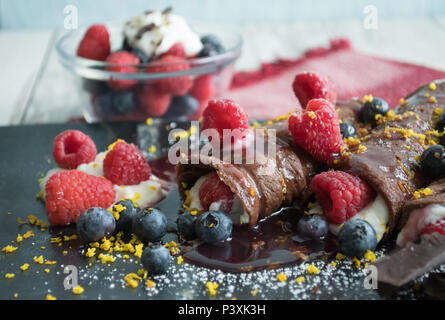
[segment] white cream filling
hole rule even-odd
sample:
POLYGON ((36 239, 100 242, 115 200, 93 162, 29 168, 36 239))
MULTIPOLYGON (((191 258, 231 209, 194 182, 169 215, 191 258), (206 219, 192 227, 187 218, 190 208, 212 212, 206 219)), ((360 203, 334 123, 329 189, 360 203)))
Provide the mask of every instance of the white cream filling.
POLYGON ((187 57, 196 55, 203 47, 198 34, 193 31, 183 17, 170 13, 164 14, 160 11, 154 11, 139 15, 128 20, 124 26, 123 33, 129 45, 142 51, 149 57, 156 56, 168 51, 174 44, 179 43, 183 45, 187 57), (143 33, 140 38, 137 37, 138 33, 141 28, 154 23, 154 28, 143 33))
MULTIPOLYGON (((116 192, 116 202, 120 200, 132 198, 135 199, 136 204, 141 207, 148 207, 160 201, 165 195, 165 193, 161 185, 161 181, 156 176, 151 175, 150 179, 142 182, 137 185, 126 185, 122 186, 114 184, 114 188, 116 192), (136 197, 137 193, 140 196, 136 197)), ((108 152, 109 151, 98 153, 94 161, 80 165, 75 169, 97 177, 104 177, 103 168, 103 161, 108 152)), ((47 172, 47 173, 40 183, 40 190, 45 198, 45 194, 46 184, 53 174, 67 170, 59 168, 53 168, 47 172)))
POLYGON ((397 238, 397 246, 404 246, 409 243, 417 239, 421 232, 423 228, 429 224, 433 224, 442 219, 445 218, 445 205, 433 204, 422 208, 416 209, 411 212, 407 221, 405 225, 399 234, 397 238))
MULTIPOLYGON (((249 224, 249 216, 244 210, 242 203, 238 197, 234 196, 233 204, 231 210, 227 215, 231 218, 233 224, 236 225, 249 224)), ((189 207, 193 209, 199 210, 203 210, 199 197, 199 190, 201 186, 204 182, 208 176, 208 174, 203 176, 198 179, 190 190, 189 197, 191 200, 189 207)), ((212 202, 209 207, 209 210, 219 211, 221 204, 221 200, 216 202, 212 202)))
MULTIPOLYGON (((368 222, 374 229, 377 235, 377 241, 379 242, 383 236, 386 231, 386 227, 389 220, 389 210, 387 205, 384 199, 378 194, 374 201, 373 201, 355 215, 350 219, 362 219, 368 222)), ((334 235, 338 235, 339 229, 340 231, 340 226, 335 224, 329 224, 329 229, 334 235)), ((312 209, 309 210, 309 213, 319 213, 323 211, 317 201, 312 209)))

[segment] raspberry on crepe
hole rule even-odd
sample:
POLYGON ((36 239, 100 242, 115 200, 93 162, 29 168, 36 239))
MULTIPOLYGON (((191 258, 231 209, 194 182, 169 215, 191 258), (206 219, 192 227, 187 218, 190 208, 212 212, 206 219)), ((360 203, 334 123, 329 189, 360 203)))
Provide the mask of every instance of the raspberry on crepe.
POLYGON ((301 105, 302 109, 305 109, 310 99, 323 99, 327 100, 332 103, 335 103, 337 96, 337 90, 332 80, 328 77, 318 73, 314 72, 303 72, 295 76, 292 86, 293 90, 301 105))
POLYGON ((309 101, 306 110, 297 112, 289 117, 289 129, 296 144, 303 148, 317 160, 323 162, 327 162, 332 159, 332 154, 339 153, 343 142, 340 128, 338 115, 333 106, 329 101, 322 99, 314 99, 309 101))
POLYGON ((211 129, 216 130, 219 136, 221 146, 223 145, 224 139, 224 131, 228 130, 235 135, 231 139, 232 144, 236 140, 244 138, 248 131, 248 117, 240 106, 234 101, 227 99, 215 99, 209 101, 207 106, 203 113, 202 130, 211 129))
POLYGON ((329 223, 340 225, 352 217, 368 205, 375 197, 375 191, 364 181, 358 177, 354 176, 342 171, 327 171, 319 174, 314 177, 310 184, 310 188, 315 194, 317 200, 323 210, 325 216, 329 223))
POLYGON ((199 189, 199 196, 200 202, 204 210, 207 211, 209 210, 212 203, 219 203, 219 210, 226 213, 230 212, 233 204, 234 196, 230 189, 219 177, 216 172, 210 173, 199 189))

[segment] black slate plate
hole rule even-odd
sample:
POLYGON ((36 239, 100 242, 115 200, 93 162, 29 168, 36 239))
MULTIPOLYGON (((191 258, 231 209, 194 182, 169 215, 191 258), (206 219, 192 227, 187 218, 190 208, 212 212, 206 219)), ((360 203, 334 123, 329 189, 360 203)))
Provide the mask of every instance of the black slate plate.
MULTIPOLYGON (((35 236, 18 243, 11 244, 20 247, 14 253, 0 253, 0 299, 14 299, 14 293, 18 294, 17 299, 44 299, 49 292, 59 299, 209 299, 205 284, 208 280, 219 284, 218 293, 213 299, 344 299, 423 298, 422 290, 412 290, 413 284, 389 296, 383 295, 379 291, 364 288, 364 271, 355 269, 351 261, 337 261, 337 267, 329 266, 330 261, 317 260, 313 263, 320 269, 320 274, 313 276, 307 274, 307 264, 284 268, 241 274, 231 274, 199 267, 184 263, 177 265, 175 260, 167 275, 148 277, 156 283, 154 288, 147 288, 142 281, 136 290, 125 286, 124 276, 131 272, 135 272, 142 267, 137 258, 125 260, 118 257, 114 263, 106 265, 85 257, 81 252, 82 248, 79 240, 64 242, 62 246, 50 243, 50 238, 62 233, 67 235, 75 233, 74 227, 51 228, 43 232, 38 228, 29 224, 19 225, 16 218, 25 220, 30 213, 46 222, 44 203, 35 198, 39 190, 38 179, 55 165, 51 155, 53 138, 65 129, 78 129, 91 136, 100 152, 118 138, 137 143, 144 151, 153 144, 157 146, 158 156, 168 147, 166 122, 155 121, 153 125, 130 123, 97 124, 91 125, 81 123, 11 127, 0 127, 0 244, 2 248, 16 239, 18 233, 23 234, 28 230, 34 230, 35 236), (86 291, 79 296, 64 288, 64 268, 68 265, 74 265, 78 271, 78 282, 86 291), (47 260, 57 261, 55 265, 46 266, 33 263, 33 257, 42 255, 47 260), (287 281, 278 283, 276 275, 281 272, 287 275, 287 281), (24 272, 19 269, 25 263, 29 263, 29 269, 24 272), (14 279, 5 279, 5 273, 15 273, 14 279), (294 279, 304 275, 305 281, 299 284, 294 279), (46 268, 50 269, 49 273, 44 272, 46 268)), ((159 206, 173 218, 179 203, 178 192, 174 190, 159 206)), ((176 240, 176 234, 167 234, 165 241, 176 240)), ((379 249, 378 256, 387 250, 379 249)), ((180 127, 186 128, 188 124, 184 123, 180 127)))

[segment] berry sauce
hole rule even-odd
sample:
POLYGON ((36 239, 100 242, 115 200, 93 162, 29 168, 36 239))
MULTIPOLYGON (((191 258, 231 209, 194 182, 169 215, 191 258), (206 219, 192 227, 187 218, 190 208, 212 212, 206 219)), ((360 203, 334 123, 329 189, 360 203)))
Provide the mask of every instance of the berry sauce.
POLYGON ((260 221, 254 229, 248 226, 234 226, 231 239, 219 244, 204 244, 187 247, 184 256, 186 262, 207 268, 218 269, 228 272, 237 273, 276 268, 300 263, 316 257, 329 256, 337 251, 336 237, 329 233, 325 239, 301 241, 296 232, 297 221, 303 214, 303 210, 296 208, 285 208, 270 217, 260 221))

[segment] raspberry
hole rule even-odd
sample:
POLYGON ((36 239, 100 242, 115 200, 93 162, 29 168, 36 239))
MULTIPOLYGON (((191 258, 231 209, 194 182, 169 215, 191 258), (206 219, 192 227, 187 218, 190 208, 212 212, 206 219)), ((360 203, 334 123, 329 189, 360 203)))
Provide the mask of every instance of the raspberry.
POLYGON ((248 127, 248 118, 242 109, 237 103, 233 101, 228 99, 224 99, 220 100, 215 99, 209 101, 207 106, 203 113, 202 130, 211 129, 216 129, 219 134, 220 142, 223 143, 223 133, 224 129, 231 129, 229 130, 239 129, 241 133, 244 133, 248 127))
MULTIPOLYGON (((131 65, 136 65, 140 63, 140 61, 138 57, 132 53, 125 51, 119 51, 114 53, 113 53, 106 58, 106 62, 113 64, 116 66, 107 67, 106 70, 114 72, 125 73, 134 73, 139 71, 135 66, 129 66, 131 65)), ((129 79, 123 79, 115 78, 111 77, 108 81, 108 86, 116 91, 123 91, 129 89, 137 84, 137 80, 129 79)))
POLYGON ((104 176, 115 184, 122 185, 136 185, 143 181, 148 180, 151 175, 151 169, 140 149, 133 144, 129 144, 121 140, 120 142, 116 143, 113 149, 108 152, 103 162, 103 166, 104 176))
POLYGON ((95 144, 90 137, 77 130, 66 130, 56 136, 53 146, 53 156, 58 166, 64 169, 75 169, 79 164, 88 163, 94 160, 97 154, 97 150, 95 144))
POLYGON ((192 88, 190 89, 189 94, 196 98, 199 102, 206 102, 214 97, 216 93, 216 87, 214 79, 214 76, 211 74, 208 74, 197 77, 195 80, 192 88))
POLYGON ((205 180, 201 186, 199 190, 199 197, 201 204, 205 211, 208 211, 211 203, 216 202, 220 202, 220 206, 219 210, 226 213, 230 213, 233 203, 234 195, 231 191, 229 187, 220 179, 216 172, 212 172, 205 180))
POLYGON ((202 115, 203 111, 207 105, 208 101, 216 96, 216 86, 213 74, 207 74, 197 77, 195 80, 192 88, 190 89, 189 94, 196 98, 199 103, 198 109, 195 114, 190 117, 193 121, 199 119, 202 115))
POLYGON ((102 61, 105 60, 110 53, 110 42, 109 35, 108 31, 104 25, 97 24, 90 27, 85 34, 78 47, 77 52, 77 56, 89 59, 102 61))
MULTIPOLYGON (((154 85, 158 89, 166 93, 170 93, 176 95, 182 95, 188 92, 188 90, 193 86, 193 81, 191 76, 178 76, 174 77, 159 79, 154 81, 154 85)), ((178 72, 190 69, 189 68, 189 63, 182 58, 174 56, 169 55, 165 55, 146 68, 146 71, 152 73, 161 73, 178 72)))
POLYGON ((182 44, 180 43, 176 43, 166 52, 160 55, 160 57, 163 57, 168 55, 182 58, 186 58, 186 55, 185 50, 182 44))
POLYGON ((434 223, 431 223, 427 225, 422 229, 421 234, 431 234, 436 232, 440 234, 445 236, 445 218, 443 218, 438 220, 434 223))
POLYGON ((289 129, 295 142, 309 153, 316 159, 322 162, 326 162, 330 160, 333 153, 339 153, 343 142, 337 113, 332 105, 328 101, 320 99, 309 100, 308 107, 304 110, 292 115, 289 119, 289 129))
POLYGON ((138 102, 140 108, 149 116, 158 117, 156 116, 161 116, 165 114, 171 102, 172 98, 171 94, 160 91, 155 88, 148 86, 146 86, 137 94, 138 102))
POLYGON ((317 200, 323 210, 325 216, 329 223, 340 225, 352 217, 364 208, 375 196, 375 191, 363 180, 357 177, 341 171, 327 171, 319 174, 314 177, 310 184, 310 188, 315 194, 317 200))
POLYGON ((65 225, 76 222, 80 214, 87 209, 93 207, 98 207, 107 208, 114 203, 116 196, 113 184, 105 178, 93 176, 77 170, 59 172, 51 176, 45 186, 46 196, 45 195, 47 217, 50 224, 54 226, 65 225))
POLYGON ((313 99, 322 98, 332 103, 335 103, 337 96, 337 90, 332 80, 326 76, 313 72, 304 72, 296 75, 292 85, 294 92, 300 103, 304 109, 309 101, 309 100, 313 99))

